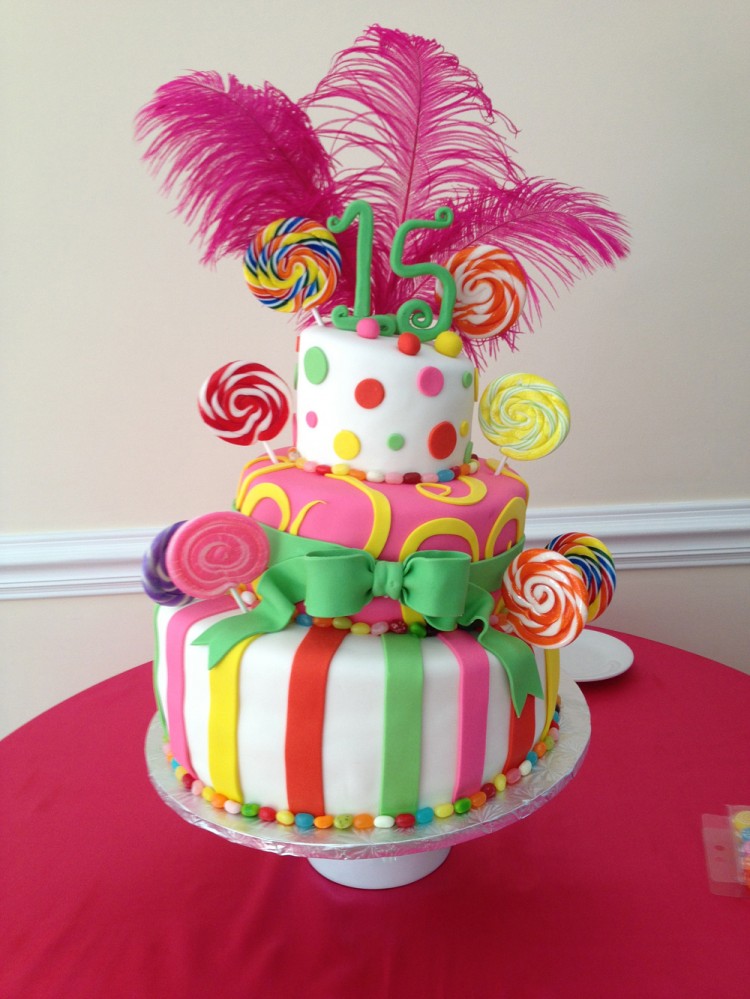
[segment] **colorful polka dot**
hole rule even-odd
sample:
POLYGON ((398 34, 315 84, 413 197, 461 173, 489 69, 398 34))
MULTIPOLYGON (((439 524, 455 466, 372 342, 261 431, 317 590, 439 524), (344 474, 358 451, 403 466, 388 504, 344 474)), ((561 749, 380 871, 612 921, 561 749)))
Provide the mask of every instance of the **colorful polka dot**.
POLYGON ((321 348, 314 346, 309 349, 304 355, 303 364, 306 377, 312 384, 319 385, 327 378, 329 368, 327 356, 321 348))
POLYGON ((394 433, 389 436, 387 440, 387 445, 390 450, 397 451, 402 449, 405 443, 405 439, 402 434, 394 433))
POLYGON ((311 428, 315 428, 318 422, 318 418, 317 414, 313 411, 308 411, 305 417, 306 424, 311 428))
POLYGON ((462 385, 466 388, 470 387, 474 381, 474 376, 472 372, 467 371, 462 374, 462 385))
POLYGON ((421 368, 417 375, 417 386, 420 393, 429 397, 434 397, 440 394, 444 386, 444 377, 441 371, 432 365, 421 368))
POLYGON ((360 453, 361 445, 359 438, 352 432, 348 430, 343 430, 336 435, 333 442, 333 448, 338 457, 343 460, 348 461, 356 457, 360 453))
POLYGON ((465 437, 469 433, 470 425, 468 421, 465 420, 460 423, 459 430, 460 436, 465 437))
POLYGON ((380 405, 385 397, 385 389, 382 383, 376 379, 368 378, 359 382, 355 388, 354 394, 356 403, 364 409, 374 409, 380 405))
POLYGON ((453 425, 446 421, 438 424, 433 427, 428 436, 428 448, 432 457, 439 460, 443 460, 449 457, 455 448, 457 441, 456 431, 453 425))

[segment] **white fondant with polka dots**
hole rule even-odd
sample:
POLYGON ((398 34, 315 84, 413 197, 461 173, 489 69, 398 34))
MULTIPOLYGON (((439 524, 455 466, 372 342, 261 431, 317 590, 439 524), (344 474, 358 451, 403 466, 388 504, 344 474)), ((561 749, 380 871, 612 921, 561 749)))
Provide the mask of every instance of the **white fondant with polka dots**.
POLYGON ((367 473, 432 475, 465 462, 471 452, 470 429, 475 398, 473 365, 465 356, 453 357, 441 353, 430 343, 422 344, 417 354, 408 354, 399 349, 398 337, 363 338, 355 333, 318 325, 307 328, 300 336, 297 385, 297 448, 304 459, 319 465, 347 465, 367 473))

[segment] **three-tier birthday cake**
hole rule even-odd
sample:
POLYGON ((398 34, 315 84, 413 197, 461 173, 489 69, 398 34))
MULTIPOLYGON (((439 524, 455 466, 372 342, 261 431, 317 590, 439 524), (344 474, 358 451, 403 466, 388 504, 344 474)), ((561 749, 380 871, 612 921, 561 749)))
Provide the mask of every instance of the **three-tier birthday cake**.
POLYGON ((543 457, 564 442, 570 423, 563 394, 545 378, 522 372, 481 381, 480 371, 531 324, 550 288, 625 254, 625 226, 595 195, 522 174, 500 133, 511 124, 493 108, 475 76, 435 42, 375 26, 339 55, 315 92, 296 104, 272 86, 247 87, 212 73, 193 73, 163 86, 138 116, 139 137, 148 141, 146 157, 179 195, 179 207, 204 241, 206 261, 235 255, 253 295, 265 306, 297 316, 296 404, 283 380, 259 360, 225 362, 199 390, 199 415, 218 438, 255 450, 242 470, 232 508, 174 524, 157 536, 144 559, 144 587, 156 603, 155 690, 167 751, 178 780, 219 809, 300 829, 408 827, 475 810, 544 763, 560 731, 559 651, 608 606, 616 581, 606 545, 579 531, 559 536, 543 549, 523 548, 528 489, 516 462, 543 457), (471 439, 475 409, 492 453, 479 458, 471 439), (292 446, 275 442, 289 426, 292 446), (358 152, 365 164, 343 168, 358 152))

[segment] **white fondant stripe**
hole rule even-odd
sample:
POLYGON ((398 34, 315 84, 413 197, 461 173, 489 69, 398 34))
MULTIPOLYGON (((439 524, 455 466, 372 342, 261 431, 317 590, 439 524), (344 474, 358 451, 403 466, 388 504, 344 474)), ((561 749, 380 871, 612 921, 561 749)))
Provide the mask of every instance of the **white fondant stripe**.
MULTIPOLYGON (((750 564, 750 500, 729 500, 548 509, 529 508, 526 524, 527 547, 542 547, 558 533, 582 530, 604 540, 614 555, 618 571, 633 569, 750 564)), ((0 599, 22 599, 142 593, 140 569, 142 555, 161 527, 97 531, 0 536, 0 599)))

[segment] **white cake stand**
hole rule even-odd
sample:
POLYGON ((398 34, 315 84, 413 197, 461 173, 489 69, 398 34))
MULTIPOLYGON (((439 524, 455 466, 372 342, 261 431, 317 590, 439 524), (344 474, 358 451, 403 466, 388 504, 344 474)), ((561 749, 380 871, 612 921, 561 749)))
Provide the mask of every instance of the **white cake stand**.
POLYGON ((154 717, 148 729, 145 748, 149 777, 162 799, 186 821, 240 845, 283 855, 306 857, 314 869, 329 880, 351 887, 374 889, 398 887, 423 878, 438 868, 446 859, 452 846, 493 832, 529 816, 559 793, 578 771, 589 742, 590 716, 583 694, 570 678, 562 674, 560 688, 563 705, 560 735, 557 745, 529 775, 491 800, 484 806, 463 816, 454 816, 404 830, 300 830, 216 810, 206 801, 183 788, 175 778, 162 750, 162 734, 158 716, 154 717))

